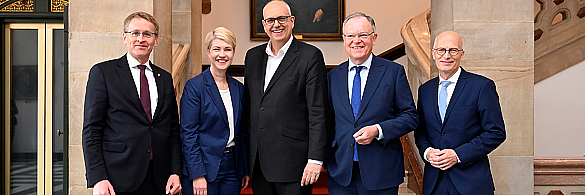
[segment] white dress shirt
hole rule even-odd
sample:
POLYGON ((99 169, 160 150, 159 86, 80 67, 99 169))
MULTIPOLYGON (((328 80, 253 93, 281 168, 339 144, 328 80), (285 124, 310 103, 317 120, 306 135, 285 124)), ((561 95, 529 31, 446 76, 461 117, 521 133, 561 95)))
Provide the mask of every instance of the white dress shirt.
POLYGON ((225 90, 219 90, 223 103, 227 113, 228 122, 229 130, 229 136, 228 141, 226 147, 236 146, 235 145, 234 138, 234 118, 233 107, 230 93, 229 88, 225 90))
MULTIPOLYGON (((447 88, 447 94, 446 105, 448 108, 449 103, 453 93, 461 72, 461 68, 459 67, 456 73, 450 78, 446 80, 441 77, 440 75, 438 76, 439 80, 437 97, 439 96, 442 86, 441 87, 441 82, 444 81, 450 81, 451 83, 447 88)), ((427 147, 429 148, 425 149, 424 156, 423 158, 428 161, 427 157, 427 153, 432 149, 436 149, 432 147, 427 147)), ((458 155, 457 157, 459 164, 460 162, 458 155)), ((437 100, 437 106, 439 106, 439 102, 437 100)))
POLYGON ((268 54, 268 58, 267 62, 265 79, 264 86, 264 91, 265 91, 270 81, 284 57, 290 46, 292 42, 292 36, 291 36, 284 46, 280 49, 276 55, 273 54, 271 46, 271 41, 268 42, 266 49, 266 53, 268 54))
POLYGON ((157 106, 158 100, 158 94, 156 82, 154 76, 152 69, 150 65, 150 60, 145 64, 141 64, 133 57, 128 53, 127 52, 126 56, 130 69, 138 94, 139 98, 141 93, 140 94, 141 89, 140 84, 140 70, 137 65, 145 65, 146 67, 145 71, 145 75, 147 79, 149 87, 151 106, 151 116, 154 117, 157 106))
MULTIPOLYGON (((361 69, 360 74, 361 81, 361 85, 360 100, 363 95, 369 73, 370 68, 373 57, 372 53, 368 58, 363 64, 357 65, 352 61, 348 60, 349 64, 348 65, 348 89, 349 93, 348 96, 350 101, 349 104, 351 105, 353 82, 356 72, 356 68, 353 67, 361 66, 365 67, 361 69)), ((374 126, 376 126, 378 130, 378 135, 376 138, 377 140, 381 140, 384 138, 382 129, 380 125, 378 124, 374 124, 374 126)))

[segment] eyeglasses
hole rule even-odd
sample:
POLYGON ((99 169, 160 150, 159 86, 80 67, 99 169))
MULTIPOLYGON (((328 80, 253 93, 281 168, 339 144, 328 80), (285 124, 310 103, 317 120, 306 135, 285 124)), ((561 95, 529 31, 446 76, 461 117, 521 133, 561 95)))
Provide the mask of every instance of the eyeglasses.
POLYGON ((137 31, 133 31, 131 32, 125 32, 123 33, 127 33, 131 35, 131 37, 136 38, 140 37, 142 35, 143 37, 148 39, 153 37, 159 34, 155 33, 149 32, 148 31, 142 32, 137 31))
POLYGON ((435 50, 437 54, 441 56, 445 54, 448 50, 450 54, 450 55, 455 56, 456 54, 457 56, 460 51, 464 51, 457 48, 448 48, 450 49, 442 48, 436 48, 432 50, 435 50))
POLYGON ((373 32, 369 33, 361 33, 357 35, 353 34, 343 34, 342 36, 346 38, 347 39, 352 39, 357 37, 357 38, 361 39, 365 39, 369 36, 375 33, 373 32))
POLYGON ((280 17, 272 18, 267 18, 262 21, 266 22, 264 23, 269 26, 273 25, 275 21, 277 21, 281 24, 283 24, 287 22, 289 20, 287 19, 294 16, 278 16, 280 17))

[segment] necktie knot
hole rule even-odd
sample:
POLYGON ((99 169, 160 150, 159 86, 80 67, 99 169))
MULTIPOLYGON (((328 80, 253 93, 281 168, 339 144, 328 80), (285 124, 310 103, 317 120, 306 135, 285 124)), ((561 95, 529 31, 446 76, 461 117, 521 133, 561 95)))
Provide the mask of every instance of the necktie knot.
POLYGON ((360 73, 361 69, 365 67, 363 66, 354 66, 355 70, 356 70, 356 74, 360 73))
POLYGON ((443 81, 441 82, 442 88, 446 88, 453 82, 449 81, 443 81))
POLYGON ((138 68, 142 71, 146 69, 146 65, 138 65, 138 68))

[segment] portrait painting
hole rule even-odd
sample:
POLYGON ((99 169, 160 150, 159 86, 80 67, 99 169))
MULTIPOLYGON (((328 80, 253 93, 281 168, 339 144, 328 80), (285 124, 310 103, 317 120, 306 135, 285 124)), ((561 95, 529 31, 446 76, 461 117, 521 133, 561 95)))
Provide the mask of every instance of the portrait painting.
MULTIPOLYGON (((306 40, 342 40, 342 23, 345 16, 344 0, 296 0, 286 1, 290 6, 292 14, 295 18, 295 23, 293 31, 293 35, 299 39, 306 40)), ((262 24, 263 16, 263 7, 271 0, 250 0, 251 14, 251 40, 268 40, 268 37, 265 32, 262 24)))

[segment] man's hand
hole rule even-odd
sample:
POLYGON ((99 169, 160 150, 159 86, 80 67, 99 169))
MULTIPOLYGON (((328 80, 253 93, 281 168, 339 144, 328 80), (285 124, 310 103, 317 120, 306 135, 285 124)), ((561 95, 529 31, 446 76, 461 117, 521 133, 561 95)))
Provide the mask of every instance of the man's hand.
MULTIPOLYGON (((432 160, 431 161, 429 157, 429 163, 430 161, 431 165, 442 170, 446 170, 450 168, 454 165, 458 163, 458 159, 456 154, 454 150, 450 149, 444 149, 439 152, 434 154, 440 154, 437 156, 431 157, 434 159, 432 160)), ((427 156, 431 156, 429 153, 427 156)), ((431 153, 431 151, 428 152, 431 153)))
POLYGON ((242 190, 248 187, 250 179, 250 176, 248 175, 244 176, 242 179, 241 186, 241 190, 242 190))
POLYGON ((301 182, 301 186, 304 186, 309 185, 314 183, 318 180, 322 167, 322 165, 317 164, 308 162, 304 170, 301 182))
POLYGON ((204 176, 202 176, 195 179, 193 179, 193 189, 194 195, 207 195, 207 184, 206 180, 204 176))
POLYGON ((426 158, 428 162, 433 163, 431 162, 436 162, 440 156, 444 154, 445 153, 438 149, 431 149, 427 152, 427 156, 426 158))
POLYGON ((320 21, 321 21, 322 17, 324 13, 323 13, 322 9, 320 9, 316 11, 314 16, 313 23, 320 21))
POLYGON ((367 126, 360 129, 359 131, 352 135, 357 143, 362 145, 366 145, 370 144, 375 137, 378 136, 378 129, 376 126, 372 125, 371 126, 367 126))
POLYGON ((93 195, 115 195, 115 193, 113 187, 109 181, 107 180, 102 180, 100 181, 94 185, 93 190, 93 195))
POLYGON ((170 194, 175 195, 173 194, 178 194, 181 190, 182 189, 179 176, 176 174, 172 174, 169 178, 167 182, 166 188, 166 194, 170 194))

